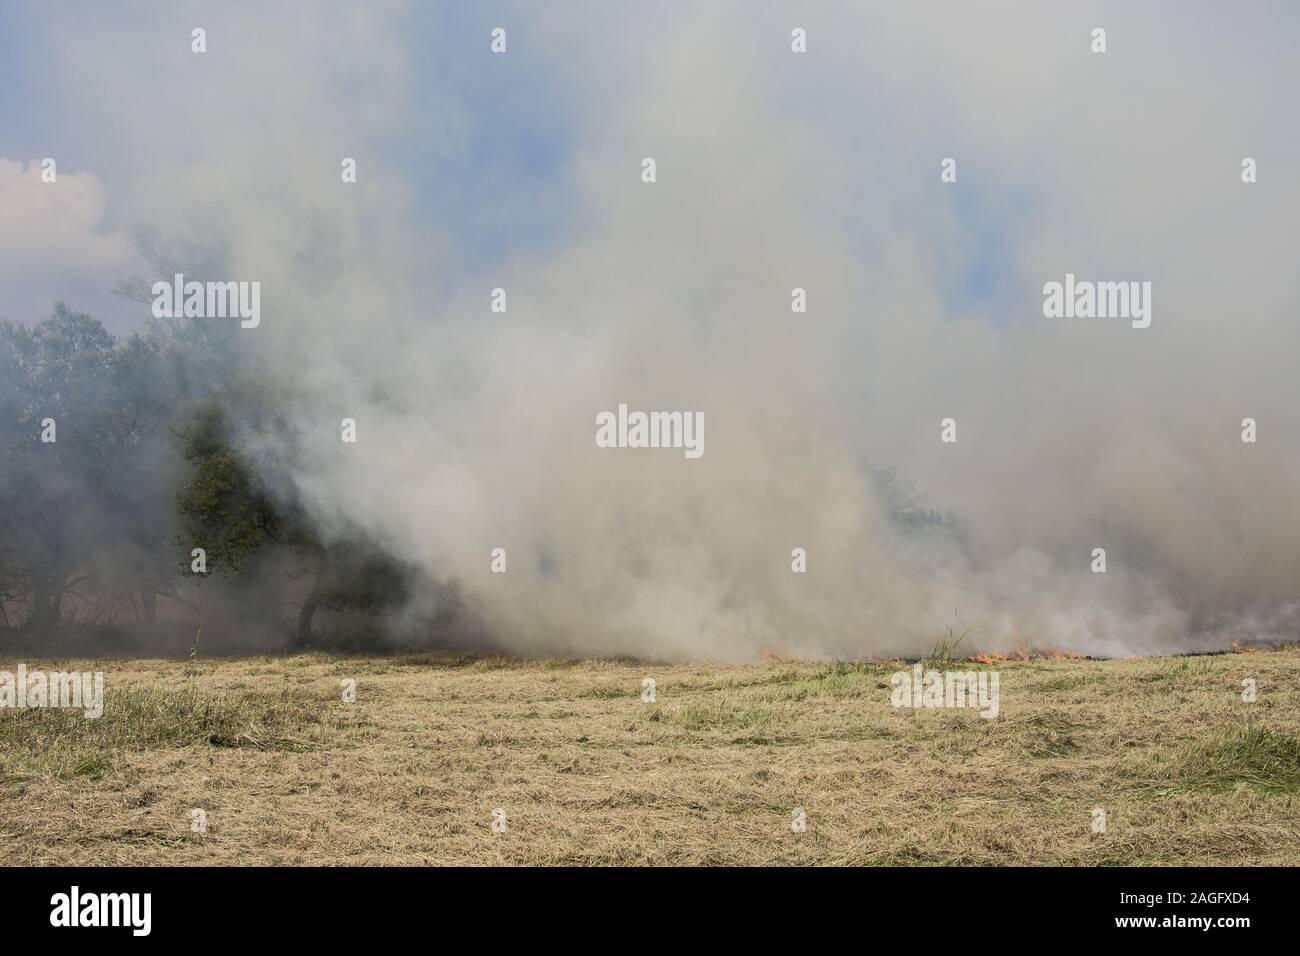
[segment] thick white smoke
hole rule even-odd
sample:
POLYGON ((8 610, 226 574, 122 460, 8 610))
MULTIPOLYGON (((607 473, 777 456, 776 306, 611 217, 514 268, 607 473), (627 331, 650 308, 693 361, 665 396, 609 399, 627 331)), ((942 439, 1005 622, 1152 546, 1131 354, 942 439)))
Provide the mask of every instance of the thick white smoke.
POLYGON ((1055 648, 1098 654, 1164 652, 1295 632, 1300 552, 1300 417, 1293 229, 1300 162, 1290 100, 1300 72, 1281 28, 1296 22, 1286 6, 1258 5, 1249 15, 1172 4, 1072 13, 1047 5, 710 4, 647 10, 631 4, 509 5, 454 18, 459 66, 497 90, 538 83, 553 91, 556 126, 571 138, 555 176, 484 192, 482 222, 512 253, 484 267, 452 225, 418 206, 422 180, 441 171, 403 162, 405 138, 464 157, 478 125, 509 122, 509 107, 447 93, 409 29, 428 9, 280 11, 257 7, 153 17, 106 34, 104 23, 60 25, 69 63, 144 62, 67 93, 90 123, 127 131, 105 141, 104 180, 135 217, 225 247, 230 278, 262 282, 262 327, 243 333, 263 372, 284 384, 292 440, 304 450, 294 489, 326 529, 359 525, 438 581, 454 578, 493 639, 525 652, 627 653, 678 658, 897 653, 927 649, 952 625, 972 649, 1055 648), (623 402, 635 409, 703 412, 706 453, 596 448, 594 416, 623 402), (1065 276, 1153 283, 1151 328, 1116 319, 1044 319, 1041 286, 1065 276), (565 227, 541 242, 513 242, 511 211, 558 204, 566 205, 565 227), (197 64, 185 44, 191 20, 205 22, 211 51, 197 64), (341 157, 358 157, 359 183, 339 183, 341 157), (493 26, 508 29, 509 53, 488 52, 493 26), (338 441, 342 416, 358 421, 357 445, 338 441), (1258 158, 1259 183, 1240 182, 1244 156, 1258 158), (1091 54, 1089 32, 1107 28, 1108 53, 1091 54), (791 28, 808 30, 808 53, 790 52, 791 28), (790 312, 792 288, 807 289, 808 313, 790 312), (489 572, 494 547, 507 549, 508 573, 489 572), (488 311, 494 287, 507 289, 508 312, 488 311), (940 443, 940 420, 956 419, 957 443, 940 443), (807 549, 808 574, 791 573, 794 547, 807 549), (957 183, 939 182, 944 157, 957 159, 957 183), (655 157, 658 182, 641 182, 641 158, 655 157), (1260 423, 1257 444, 1239 439, 1245 417, 1260 423), (1107 549, 1107 573, 1090 570, 1096 547, 1107 549))

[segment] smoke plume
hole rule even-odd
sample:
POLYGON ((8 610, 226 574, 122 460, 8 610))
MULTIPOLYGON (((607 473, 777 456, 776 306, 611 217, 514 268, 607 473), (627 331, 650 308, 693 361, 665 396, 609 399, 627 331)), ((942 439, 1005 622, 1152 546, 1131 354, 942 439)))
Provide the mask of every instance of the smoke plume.
POLYGON ((486 641, 524 653, 630 654, 678 659, 919 653, 953 629, 971 650, 1054 649, 1101 655, 1172 652, 1295 635, 1300 558, 1300 414, 1293 230, 1300 158, 1290 104, 1299 69, 1282 28, 1297 16, 1286 5, 1251 5, 1249 15, 1205 5, 1110 5, 1086 13, 1037 4, 564 4, 277 8, 272 6, 59 8, 41 16, 51 55, 49 109, 80 126, 66 148, 106 184, 113 223, 150 226, 204 278, 261 281, 261 326, 238 332, 243 374, 275 384, 285 428, 256 451, 292 448, 291 480, 277 492, 304 504, 326 538, 359 528, 434 584, 453 580, 486 641), (706 452, 596 447, 596 415, 619 407, 702 412, 706 452), (1151 327, 1116 318, 1044 318, 1043 285, 1071 274, 1094 281, 1151 282, 1151 327), (209 53, 190 53, 190 28, 206 28, 209 53), (1242 183, 1242 158, 1258 159, 1259 182, 1242 183), (357 444, 340 442, 340 419, 357 421, 357 444), (342 158, 357 159, 357 183, 340 182, 342 158), (1107 29, 1107 53, 1090 51, 1092 28, 1107 29), (507 30, 507 53, 490 51, 492 28, 507 30), (808 53, 791 53, 794 27, 807 30, 808 53), (1258 421, 1258 442, 1241 441, 1242 419, 1258 421), (492 549, 506 549, 507 573, 490 570, 492 549), (792 289, 806 289, 807 312, 791 312, 792 289), (806 550, 807 573, 792 573, 792 549, 806 550), (956 183, 939 179, 946 157, 956 159, 956 183), (641 181, 643 158, 656 160, 656 182, 641 181), (489 308, 495 288, 506 290, 506 312, 489 308), (955 420, 956 442, 939 440, 945 418, 955 420))

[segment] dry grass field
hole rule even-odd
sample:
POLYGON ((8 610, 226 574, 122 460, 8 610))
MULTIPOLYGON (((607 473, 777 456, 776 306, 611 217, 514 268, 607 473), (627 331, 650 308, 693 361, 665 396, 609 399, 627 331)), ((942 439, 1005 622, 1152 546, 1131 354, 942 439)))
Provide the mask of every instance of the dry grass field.
POLYGON ((888 864, 1300 864, 1300 647, 1250 653, 1109 661, 1033 659, 960 665, 1001 673, 1000 715, 987 721, 971 710, 896 710, 889 701, 893 663, 768 662, 669 666, 622 661, 539 661, 435 655, 377 658, 322 656, 25 662, 30 667, 105 672, 106 712, 97 720, 66 710, 0 710, 0 841, 7 864, 338 864, 888 864), (641 701, 641 680, 655 678, 657 702, 641 701), (1242 679, 1257 681, 1258 701, 1242 702, 1242 679), (206 833, 190 831, 195 807, 207 812, 206 833), (491 829, 493 808, 506 810, 506 833, 491 829), (806 810, 806 832, 791 832, 795 807, 806 810), (357 702, 342 701, 341 682, 356 680, 357 702), (1093 810, 1108 814, 1105 833, 1092 833, 1093 810))

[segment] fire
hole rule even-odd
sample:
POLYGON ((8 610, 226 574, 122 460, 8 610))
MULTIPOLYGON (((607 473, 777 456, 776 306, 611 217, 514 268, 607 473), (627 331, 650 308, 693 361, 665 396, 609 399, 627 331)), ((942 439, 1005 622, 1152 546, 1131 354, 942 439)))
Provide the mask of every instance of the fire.
POLYGON ((1045 651, 1026 648, 1022 646, 1010 652, 994 652, 975 655, 970 656, 971 661, 982 664, 990 664, 1008 661, 1048 660, 1074 660, 1085 659, 1085 655, 1061 650, 1051 650, 1045 651))

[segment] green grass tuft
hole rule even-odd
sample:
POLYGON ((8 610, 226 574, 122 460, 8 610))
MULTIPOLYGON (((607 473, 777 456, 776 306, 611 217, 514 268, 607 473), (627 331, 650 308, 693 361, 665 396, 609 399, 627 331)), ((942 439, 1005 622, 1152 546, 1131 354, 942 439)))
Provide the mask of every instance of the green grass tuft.
POLYGON ((1300 793, 1300 736, 1281 733, 1254 724, 1223 733, 1217 740, 1188 747, 1180 754, 1173 767, 1185 788, 1225 792, 1244 786, 1271 793, 1300 793))

